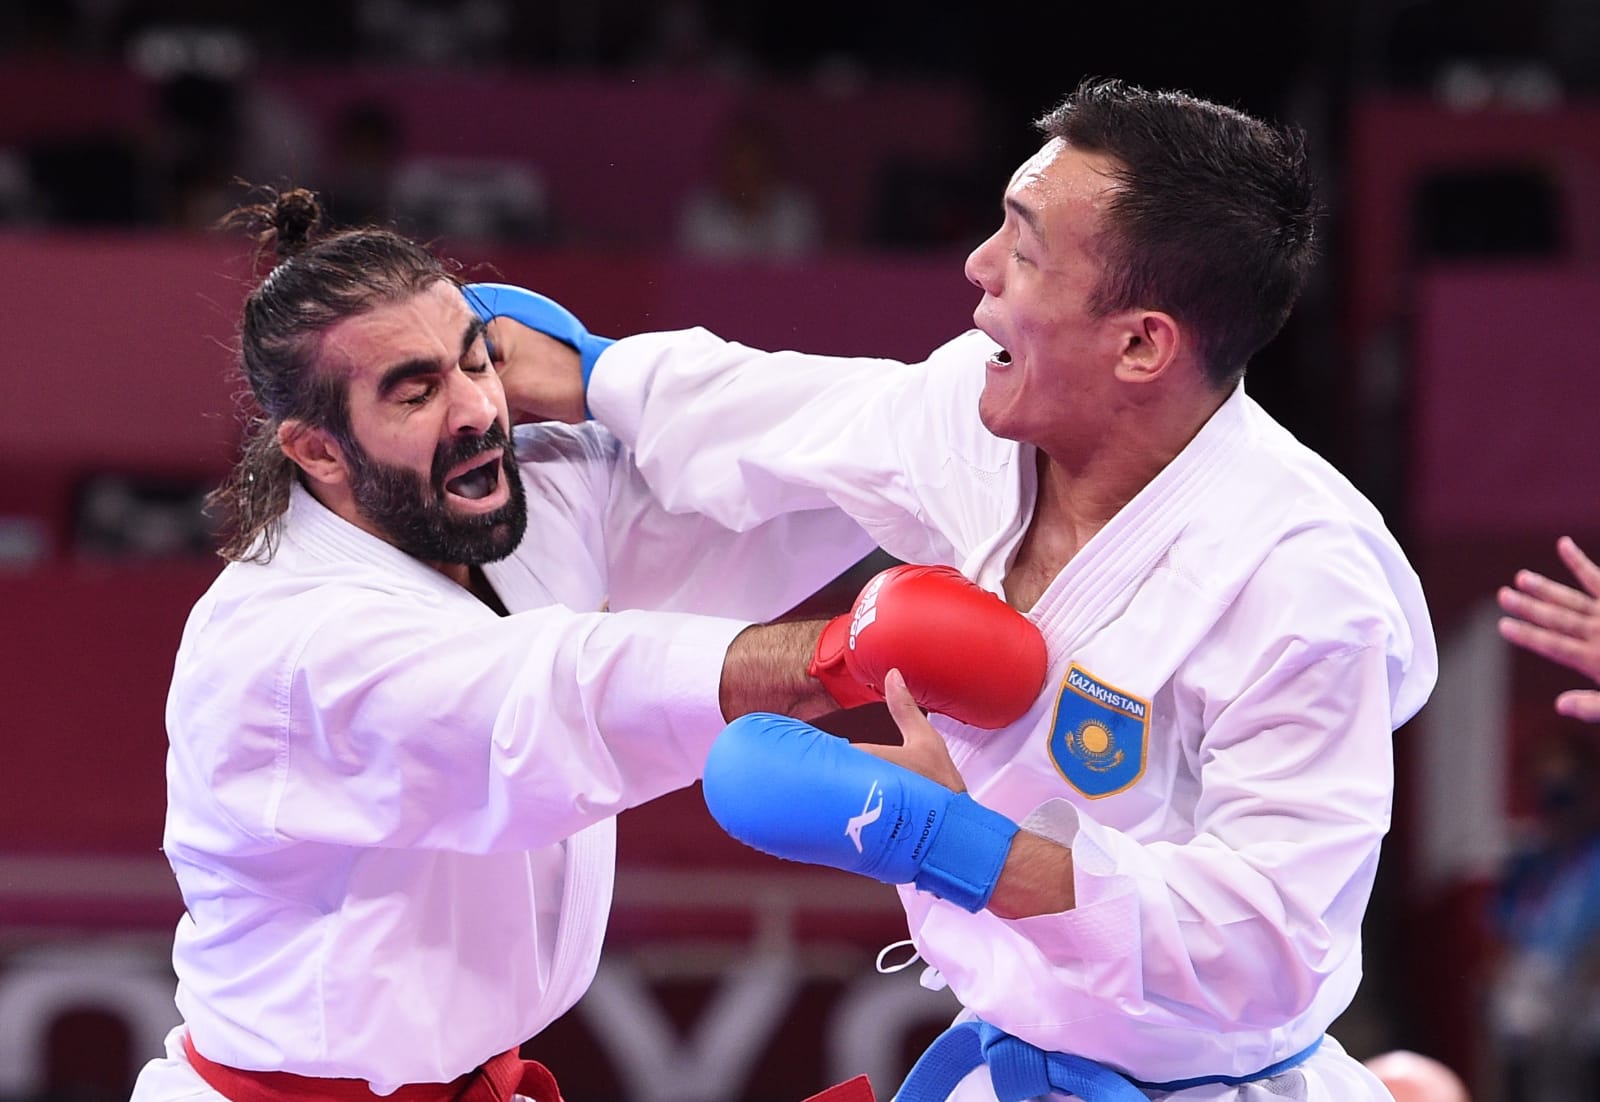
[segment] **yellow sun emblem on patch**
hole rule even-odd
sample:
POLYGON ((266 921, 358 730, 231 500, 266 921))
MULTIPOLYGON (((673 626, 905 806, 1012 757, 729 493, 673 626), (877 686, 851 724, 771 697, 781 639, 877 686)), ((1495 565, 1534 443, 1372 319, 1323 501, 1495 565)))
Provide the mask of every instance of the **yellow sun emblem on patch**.
POLYGON ((1075 757, 1087 768, 1101 773, 1115 769, 1123 762, 1125 755, 1115 744, 1112 732, 1104 723, 1092 719, 1082 722, 1070 737, 1075 757))

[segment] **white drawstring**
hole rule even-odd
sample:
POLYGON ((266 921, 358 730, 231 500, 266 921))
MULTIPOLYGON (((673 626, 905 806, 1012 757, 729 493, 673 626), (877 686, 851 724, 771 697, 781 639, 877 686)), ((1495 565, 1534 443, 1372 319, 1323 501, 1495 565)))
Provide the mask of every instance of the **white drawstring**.
MULTIPOLYGON (((876 970, 881 974, 892 974, 900 972, 921 960, 920 954, 912 940, 907 939, 891 943, 879 951, 875 963, 876 970), (909 956, 903 961, 890 964, 885 964, 886 957, 894 951, 908 946, 911 950, 909 956)), ((919 978, 919 985, 930 991, 940 991, 946 988, 947 984, 942 975, 935 967, 928 965, 919 978)))
POLYGON ((907 939, 889 944, 882 948, 877 955, 875 966, 877 971, 881 974, 892 974, 897 973, 914 964, 921 959, 913 940, 907 939), (909 957, 902 962, 889 965, 885 965, 885 959, 889 954, 903 947, 909 947, 911 951, 909 957))

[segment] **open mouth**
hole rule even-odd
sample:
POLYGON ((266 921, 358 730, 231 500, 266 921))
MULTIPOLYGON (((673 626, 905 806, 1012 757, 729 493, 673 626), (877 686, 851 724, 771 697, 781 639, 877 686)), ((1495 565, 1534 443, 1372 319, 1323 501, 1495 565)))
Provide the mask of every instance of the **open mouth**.
POLYGON ((1011 356, 1008 350, 1001 348, 990 357, 990 363, 1002 367, 1009 366, 1012 361, 1011 356))
POLYGON ((474 465, 445 481, 444 488, 447 493, 469 500, 480 500, 492 494, 498 489, 501 479, 501 466, 499 453, 491 453, 486 455, 474 465))

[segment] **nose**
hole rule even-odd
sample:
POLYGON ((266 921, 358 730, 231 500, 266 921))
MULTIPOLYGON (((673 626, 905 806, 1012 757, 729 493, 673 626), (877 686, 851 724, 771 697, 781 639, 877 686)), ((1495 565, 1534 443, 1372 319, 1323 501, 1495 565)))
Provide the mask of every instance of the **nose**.
POLYGON ((486 387, 480 384, 477 376, 470 376, 459 370, 455 370, 448 375, 446 384, 449 389, 448 428, 453 434, 480 435, 486 432, 498 416, 498 409, 486 387))
POLYGON ((996 294, 999 290, 996 282, 998 269, 994 262, 1000 231, 996 231, 969 254, 964 266, 964 274, 971 283, 988 294, 996 294))

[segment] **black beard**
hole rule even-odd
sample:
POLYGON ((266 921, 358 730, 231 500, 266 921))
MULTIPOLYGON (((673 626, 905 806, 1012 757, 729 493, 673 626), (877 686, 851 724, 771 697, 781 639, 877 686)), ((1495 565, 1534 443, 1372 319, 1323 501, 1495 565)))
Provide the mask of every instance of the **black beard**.
POLYGON ((497 421, 482 436, 457 438, 437 448, 427 481, 411 469, 376 462, 355 440, 341 441, 349 466, 349 484, 357 510, 396 548, 424 562, 475 565, 498 561, 511 553, 522 540, 527 524, 526 499, 511 440, 497 421), (501 453, 501 478, 508 481, 509 501, 492 513, 463 517, 450 513, 443 485, 445 474, 461 462, 498 449, 501 453))

